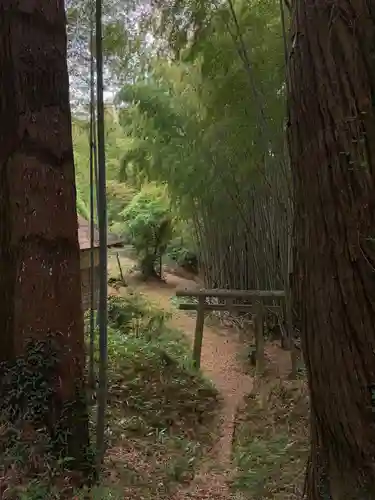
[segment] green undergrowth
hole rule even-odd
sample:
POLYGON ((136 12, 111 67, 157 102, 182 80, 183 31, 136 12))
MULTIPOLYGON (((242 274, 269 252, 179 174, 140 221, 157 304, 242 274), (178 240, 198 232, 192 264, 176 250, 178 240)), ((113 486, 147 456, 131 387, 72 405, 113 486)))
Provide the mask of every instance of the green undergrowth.
MULTIPOLYGON (((81 478, 72 468, 69 459, 62 459, 54 453, 50 436, 43 425, 36 426, 26 418, 25 411, 38 411, 53 390, 41 375, 49 366, 45 359, 52 359, 43 346, 43 356, 35 357, 35 345, 32 355, 28 354, 13 366, 7 379, 1 372, 3 410, 0 416, 0 499, 5 500, 78 500, 168 499, 178 485, 191 479, 200 459, 211 442, 217 408, 219 403, 216 391, 209 382, 193 369, 188 345, 182 333, 166 328, 167 315, 151 306, 141 294, 129 293, 123 297, 109 297, 108 352, 108 397, 106 441, 107 451, 102 473, 94 486, 76 490, 81 478), (16 399, 15 407, 20 408, 21 414, 7 415, 5 409, 10 406, 8 398, 16 399)), ((92 432, 92 446, 95 442, 96 405, 90 408, 90 424, 92 432)), ((94 450, 90 448, 89 453, 92 461, 94 450)))
POLYGON ((233 450, 233 461, 236 468, 236 473, 232 485, 233 492, 241 493, 243 498, 261 500, 265 499, 282 500, 292 500, 301 498, 304 479, 304 471, 308 453, 308 397, 306 384, 303 380, 293 381, 279 381, 268 384, 264 383, 258 393, 248 397, 245 406, 240 413, 237 422, 233 450))
MULTIPOLYGON (((16 358, 0 364, 0 499, 5 500, 51 500, 70 499, 74 488, 90 477, 94 480, 94 455, 93 450, 84 439, 81 440, 79 449, 71 446, 74 441, 68 437, 74 420, 74 428, 82 429, 84 438, 86 429, 87 418, 84 389, 81 394, 77 393, 77 400, 73 403, 62 403, 57 394, 56 379, 61 362, 68 354, 57 340, 57 334, 50 333, 42 340, 31 340, 26 344, 23 354, 16 358), (76 456, 80 463, 75 462, 68 452, 74 448, 78 452, 76 456), (73 466, 80 469, 71 474, 73 466)), ((76 385, 77 391, 81 391, 81 383, 76 385)))
POLYGON ((168 498, 177 485, 188 481, 192 478, 198 462, 211 442, 213 425, 218 404, 217 392, 203 376, 193 370, 189 346, 183 334, 165 326, 168 315, 152 306, 142 295, 131 292, 124 296, 111 297, 109 303, 109 409, 110 423, 108 435, 109 450, 106 461, 106 467, 112 487, 120 489, 124 498, 141 499, 168 498))

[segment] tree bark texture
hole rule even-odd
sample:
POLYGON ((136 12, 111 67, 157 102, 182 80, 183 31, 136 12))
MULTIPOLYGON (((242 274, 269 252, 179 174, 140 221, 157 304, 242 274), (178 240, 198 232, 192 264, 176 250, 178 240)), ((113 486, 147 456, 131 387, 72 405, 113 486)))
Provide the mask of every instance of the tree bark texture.
POLYGON ((375 2, 367 0, 301 0, 293 3, 288 74, 289 84, 289 142, 296 203, 295 242, 297 251, 294 287, 295 304, 299 305, 298 314, 301 320, 303 351, 307 366, 311 403, 311 455, 308 467, 305 497, 309 500, 375 499, 375 410, 372 406, 372 386, 375 380, 375 166, 375 2))
MULTIPOLYGON (((77 232, 76 200, 69 97, 69 86, 66 57, 65 13, 63 0, 20 0, 16 2, 0 0, 0 268, 0 323, 1 339, 0 360, 12 360, 23 354, 26 343, 31 339, 41 340, 49 333, 56 334, 65 354, 59 365, 57 392, 61 403, 71 402, 75 404, 79 392, 82 396, 84 357, 83 319, 81 305, 79 250, 77 232)), ((84 417, 82 424, 76 420, 71 441, 76 444, 74 454, 88 439, 87 423, 84 417)))

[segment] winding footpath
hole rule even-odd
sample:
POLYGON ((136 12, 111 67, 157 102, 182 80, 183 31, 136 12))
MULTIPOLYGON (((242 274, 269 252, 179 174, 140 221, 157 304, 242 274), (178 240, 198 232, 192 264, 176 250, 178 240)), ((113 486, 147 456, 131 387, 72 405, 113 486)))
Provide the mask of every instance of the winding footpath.
MULTIPOLYGON (((227 500, 232 498, 227 483, 232 471, 231 460, 232 442, 236 412, 244 397, 253 389, 253 379, 245 373, 239 360, 239 354, 242 348, 235 332, 224 327, 216 328, 205 325, 203 340, 201 364, 202 372, 211 380, 218 390, 223 402, 220 417, 220 435, 210 454, 203 462, 201 468, 189 486, 177 492, 172 500, 194 499, 199 500, 227 500)), ((177 287, 189 288, 197 286, 195 282, 167 274, 165 284, 155 283, 145 283, 137 284, 137 290, 141 292, 153 303, 161 309, 172 313, 169 323, 172 327, 183 331, 193 344, 195 325, 195 318, 182 311, 176 310, 171 301, 177 287)))

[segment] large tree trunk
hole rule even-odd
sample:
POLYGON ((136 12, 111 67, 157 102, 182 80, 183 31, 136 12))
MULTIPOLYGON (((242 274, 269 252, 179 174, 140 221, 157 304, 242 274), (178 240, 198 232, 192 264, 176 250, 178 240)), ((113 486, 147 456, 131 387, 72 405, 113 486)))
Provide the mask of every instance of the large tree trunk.
POLYGON ((84 343, 81 301, 79 251, 77 236, 76 195, 72 145, 68 74, 67 70, 64 1, 26 0, 11 2, 0 0, 0 258, 0 327, 1 337, 0 360, 11 361, 24 354, 27 342, 44 340, 51 333, 62 348, 58 365, 57 382, 54 388, 55 397, 54 424, 64 415, 64 425, 68 431, 67 454, 81 462, 88 443, 88 421, 83 391, 84 343))
POLYGON ((367 0, 297 0, 292 13, 292 36, 289 60, 289 141, 295 192, 296 212, 295 231, 297 251, 298 283, 294 290, 301 320, 304 357, 306 361, 311 399, 311 451, 306 484, 306 498, 310 500, 375 499, 375 419, 371 392, 375 379, 375 166, 375 3, 367 0))

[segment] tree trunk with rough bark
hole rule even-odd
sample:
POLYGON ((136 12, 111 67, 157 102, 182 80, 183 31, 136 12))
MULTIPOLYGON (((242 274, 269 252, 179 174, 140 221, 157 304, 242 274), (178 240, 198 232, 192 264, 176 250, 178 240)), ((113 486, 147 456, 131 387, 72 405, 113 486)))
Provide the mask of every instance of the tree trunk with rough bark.
POLYGON ((61 425, 68 434, 63 451, 82 465, 88 443, 88 422, 83 383, 84 355, 83 317, 81 306, 80 270, 77 229, 75 179, 73 158, 66 49, 64 0, 22 0, 15 2, 0 0, 0 254, 0 326, 1 338, 0 361, 13 361, 24 355, 27 343, 41 341, 51 334, 61 349, 54 386, 54 406, 48 415, 51 425, 61 425))
POLYGON ((306 478, 305 498, 309 500, 364 500, 375 498, 375 417, 372 398, 372 386, 375 381, 375 117, 375 4, 365 0, 301 0, 293 6, 288 74, 289 78, 289 142, 295 194, 295 242, 297 251, 294 292, 302 329, 303 352, 307 367, 311 401, 311 453, 306 478))
POLYGON ((311 452, 306 479, 305 497, 309 500, 364 500, 375 498, 375 419, 372 397, 372 386, 375 381, 375 81, 375 3, 367 0, 302 0, 293 2, 288 76, 289 80, 289 142, 295 194, 295 241, 297 253, 294 286, 295 302, 299 307, 298 315, 301 320, 303 351, 307 367, 311 401, 311 452))

